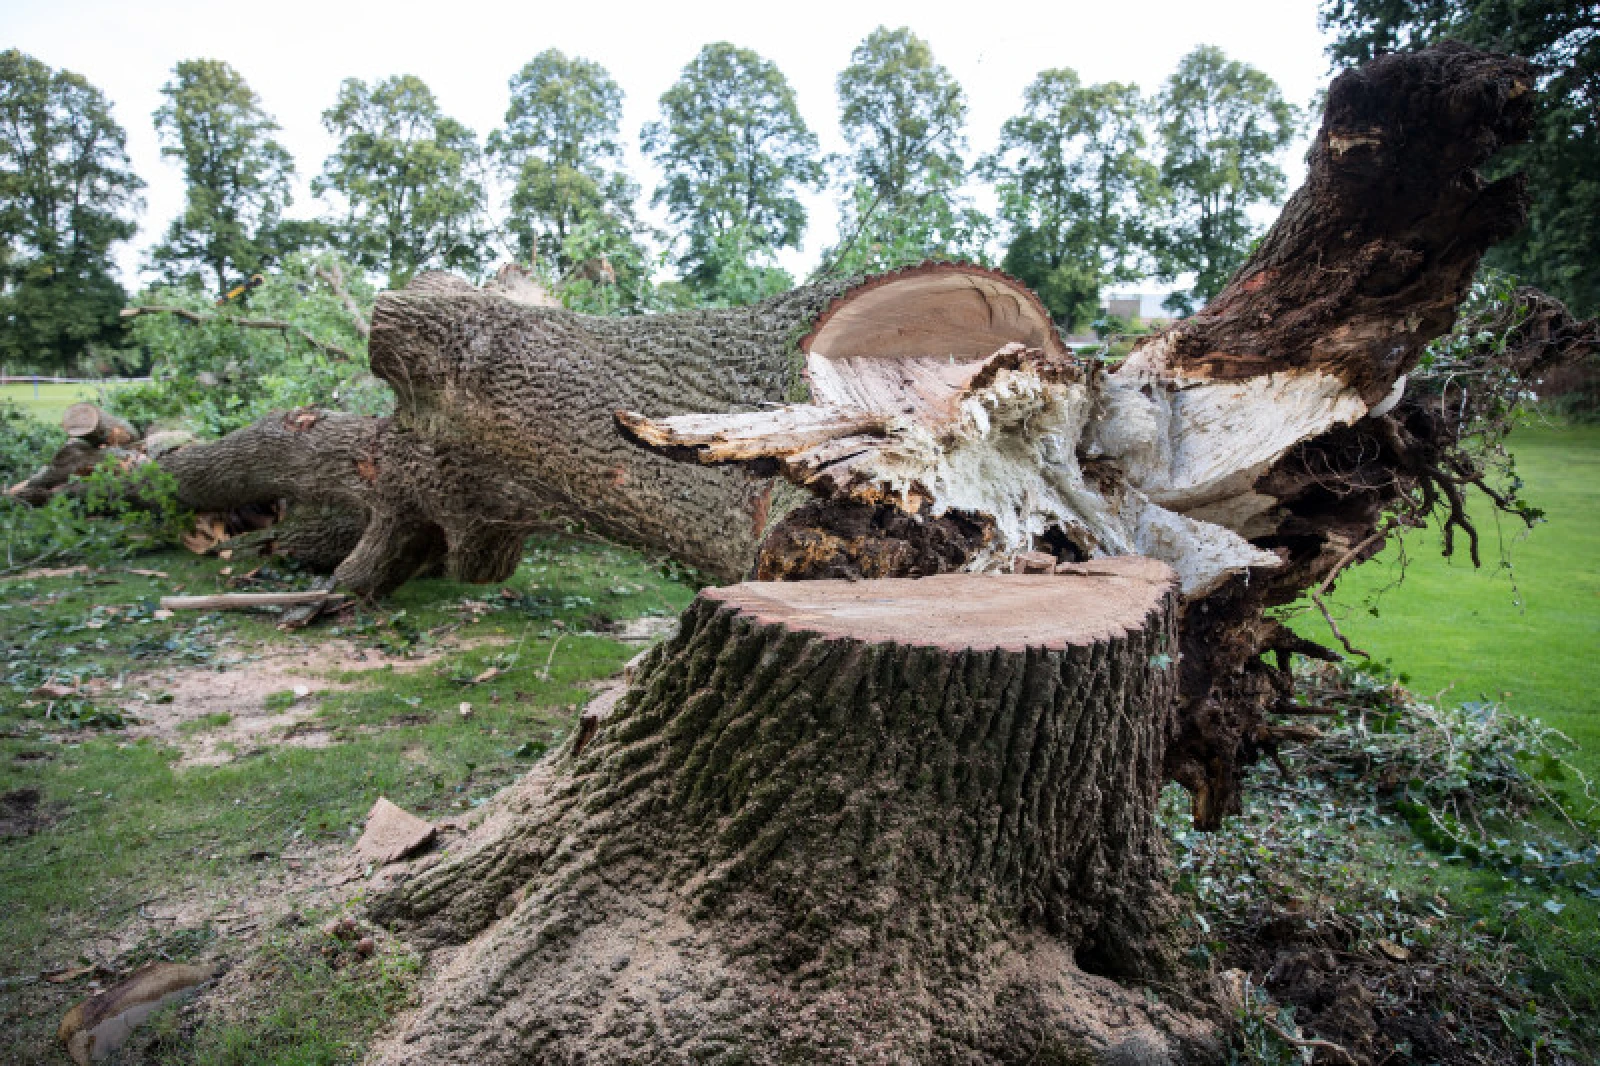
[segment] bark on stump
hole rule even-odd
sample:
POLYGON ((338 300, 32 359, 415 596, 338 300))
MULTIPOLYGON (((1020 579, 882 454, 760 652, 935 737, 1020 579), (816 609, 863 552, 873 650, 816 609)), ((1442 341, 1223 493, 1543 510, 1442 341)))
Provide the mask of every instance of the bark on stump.
POLYGON ((1156 1062, 1184 1060, 1206 1044, 1207 1026, 1109 980, 1165 971, 1165 851, 1154 819, 1175 682, 1176 581, 1170 568, 1147 559, 1116 557, 1067 575, 946 575, 918 580, 751 583, 703 592, 584 749, 549 762, 498 806, 467 846, 378 901, 377 915, 436 945, 477 937, 448 963, 416 1018, 386 1049, 383 1062, 1156 1062))

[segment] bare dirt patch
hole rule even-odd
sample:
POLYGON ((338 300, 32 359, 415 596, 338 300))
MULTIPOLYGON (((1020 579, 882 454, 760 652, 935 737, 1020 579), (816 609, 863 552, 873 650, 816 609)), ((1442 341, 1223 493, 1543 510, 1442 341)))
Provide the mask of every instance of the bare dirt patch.
POLYGON ((0 794, 0 840, 28 836, 48 826, 55 820, 55 816, 43 802, 41 790, 34 788, 22 788, 0 794))
POLYGON ((240 753, 272 744, 322 748, 332 743, 328 731, 311 723, 318 711, 317 694, 351 687, 345 676, 389 668, 404 674, 431 664, 444 655, 475 644, 461 642, 415 658, 393 658, 341 639, 268 654, 219 669, 202 668, 158 671, 130 676, 123 683, 124 692, 161 692, 166 702, 147 702, 130 698, 121 702, 124 709, 140 719, 125 732, 129 738, 150 737, 183 750, 178 766, 217 765, 230 761, 240 753))
POLYGON ((651 644, 675 632, 678 624, 677 616, 661 616, 647 615, 618 622, 608 635, 627 643, 642 644, 651 644))

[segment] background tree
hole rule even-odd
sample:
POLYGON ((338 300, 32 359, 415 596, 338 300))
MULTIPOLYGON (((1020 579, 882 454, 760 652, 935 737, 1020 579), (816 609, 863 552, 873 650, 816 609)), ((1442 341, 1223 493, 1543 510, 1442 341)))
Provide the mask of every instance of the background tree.
POLYGON ((1296 109, 1285 100, 1273 80, 1258 69, 1229 58, 1215 46, 1200 46, 1184 57, 1157 97, 1157 112, 1164 153, 1159 172, 1167 207, 1164 227, 1154 241, 1161 277, 1169 280, 1183 274, 1194 274, 1193 289, 1168 297, 1167 306, 1186 313, 1215 296, 1244 259, 1259 228, 1251 222, 1248 211, 1255 204, 1278 202, 1285 193, 1285 176, 1274 160, 1295 135, 1296 109))
POLYGON ((280 127, 261 107, 259 98, 235 69, 217 59, 180 60, 162 91, 167 101, 153 114, 164 156, 179 161, 185 171, 186 205, 150 258, 174 281, 201 270, 208 272, 217 292, 225 292, 233 280, 258 272, 281 256, 286 233, 278 229, 282 211, 291 201, 290 183, 295 168, 290 153, 271 136, 280 127))
POLYGON ((519 258, 530 263, 544 258, 564 273, 575 264, 566 244, 576 229, 596 215, 605 214, 626 228, 632 225, 632 205, 638 190, 618 168, 623 154, 617 139, 624 94, 602 65, 550 48, 529 61, 510 81, 511 100, 504 129, 492 132, 487 143, 489 153, 513 187, 508 226, 516 238, 519 258))
POLYGON ((981 171, 998 187, 999 213, 1012 232, 1002 267, 1035 289, 1054 317, 1069 329, 1085 326, 1097 312, 1101 287, 1109 283, 1133 280, 1140 276, 1141 246, 1148 238, 1142 217, 1156 196, 1157 170, 1144 156, 1148 144, 1141 118, 1143 107, 1138 87, 1118 82, 1083 86, 1074 70, 1044 70, 1024 91, 1024 111, 1003 124, 998 152, 984 161, 981 171))
POLYGON ((111 245, 133 236, 141 180, 128 169, 124 130, 113 119, 105 96, 77 73, 53 69, 16 49, 0 52, 0 248, 0 356, 11 362, 61 368, 83 354, 92 343, 112 341, 119 333, 117 315, 125 297, 113 273, 111 245))
POLYGON ((892 30, 879 26, 857 47, 836 82, 841 108, 840 125, 853 150, 840 158, 845 196, 841 214, 841 245, 823 255, 831 270, 844 274, 892 267, 933 257, 980 258, 988 222, 960 201, 957 191, 967 173, 963 158, 967 105, 962 89, 946 68, 936 62, 928 45, 905 27, 892 30))
POLYGON ((666 206, 673 221, 686 230, 687 248, 678 258, 689 286, 714 302, 730 302, 721 290, 725 274, 746 280, 747 267, 762 273, 772 287, 761 296, 788 286, 788 276, 772 268, 771 255, 780 248, 798 246, 806 224, 806 211, 796 195, 796 188, 819 186, 822 176, 815 139, 799 113, 792 88, 776 66, 750 50, 721 41, 706 45, 661 98, 661 120, 645 125, 642 144, 666 174, 652 201, 666 206))
POLYGON ((344 203, 344 216, 330 222, 336 241, 350 259, 365 269, 386 274, 391 287, 401 286, 420 269, 437 268, 475 272, 483 265, 488 239, 484 229, 485 192, 477 171, 482 155, 472 130, 442 113, 430 89, 419 79, 407 74, 368 84, 356 78, 343 81, 335 105, 323 114, 324 126, 341 141, 312 187, 317 194, 337 193, 344 203))
POLYGON ((1542 69, 1534 134, 1529 143, 1513 151, 1497 166, 1497 171, 1521 169, 1528 174, 1533 193, 1528 227, 1491 251, 1487 263, 1516 274, 1564 300, 1580 316, 1600 312, 1600 181, 1600 24, 1600 3, 1565 0, 1428 0, 1323 0, 1319 21, 1338 36, 1328 51, 1337 62, 1360 63, 1388 51, 1408 50, 1449 38, 1534 59, 1542 69))

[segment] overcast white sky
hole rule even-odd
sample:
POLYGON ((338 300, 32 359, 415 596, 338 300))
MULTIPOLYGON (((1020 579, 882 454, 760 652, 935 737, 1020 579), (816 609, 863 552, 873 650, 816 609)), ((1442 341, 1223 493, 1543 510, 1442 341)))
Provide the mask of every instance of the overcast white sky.
MULTIPOLYGON (((76 70, 107 93, 127 131, 132 165, 148 184, 140 234, 119 256, 130 284, 145 249, 180 210, 183 191, 179 169, 162 159, 150 119, 172 67, 180 58, 207 57, 225 60, 241 72, 282 127, 281 138, 300 168, 294 215, 320 213, 306 186, 333 146, 319 121, 344 77, 372 79, 409 72, 429 83, 445 111, 483 136, 504 119, 508 79, 526 61, 550 46, 606 65, 626 94, 623 133, 630 168, 650 196, 657 174, 638 153, 638 129, 655 116, 659 97, 703 44, 720 39, 753 49, 779 66, 796 90, 801 111, 827 152, 841 149, 833 82, 854 47, 877 25, 910 26, 965 88, 970 103, 969 140, 973 156, 994 147, 1000 124, 1018 109, 1023 88, 1042 68, 1072 66, 1085 81, 1129 80, 1152 92, 1190 48, 1206 42, 1269 73, 1293 103, 1303 104, 1328 80, 1315 0, 1061 0, 1046 3, 814 2, 799 3, 585 0, 447 4, 360 0, 5 0, 0 5, 0 47, 14 46, 53 66, 76 70)), ((835 237, 834 192, 808 197, 811 220, 802 251, 784 257, 784 266, 801 276, 835 237)), ((1299 144, 1283 160, 1293 188, 1304 174, 1299 144)))

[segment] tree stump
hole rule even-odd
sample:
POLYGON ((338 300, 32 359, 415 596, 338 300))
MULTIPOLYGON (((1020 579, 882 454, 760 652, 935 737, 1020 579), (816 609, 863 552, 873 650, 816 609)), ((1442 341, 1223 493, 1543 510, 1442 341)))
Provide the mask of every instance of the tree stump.
POLYGON ((1158 1062, 1182 1059, 1206 1042, 1207 1026, 1109 979, 1149 977, 1167 970, 1165 850, 1154 819, 1175 686, 1176 577, 1163 563, 1134 557, 1106 559, 1056 575, 945 575, 917 580, 750 583, 704 591, 580 753, 572 745, 501 802, 466 847, 379 900, 376 915, 435 945, 476 938, 452 958, 415 1019, 384 1053, 386 1062, 1158 1062))

